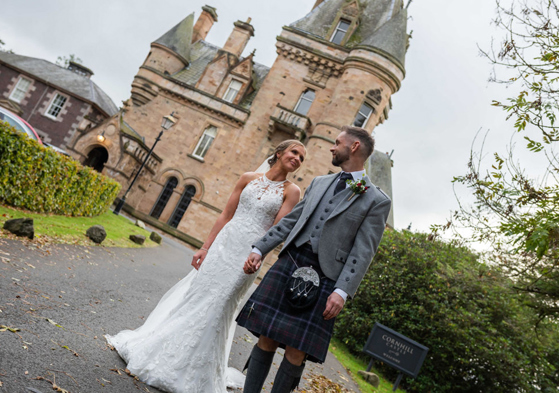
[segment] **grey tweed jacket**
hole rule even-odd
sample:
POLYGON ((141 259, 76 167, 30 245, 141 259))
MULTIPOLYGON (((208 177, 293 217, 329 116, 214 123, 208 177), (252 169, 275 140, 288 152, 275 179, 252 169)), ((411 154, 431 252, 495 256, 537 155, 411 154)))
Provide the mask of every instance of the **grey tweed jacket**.
MULTIPOLYGON (((387 195, 376 186, 372 186, 364 193, 350 199, 345 197, 334 210, 324 224, 318 247, 318 260, 325 276, 336 282, 335 287, 345 291, 350 297, 354 296, 360 283, 364 276, 380 243, 391 206, 391 202, 387 195)), ((308 221, 326 191, 337 178, 339 174, 332 174, 315 178, 308 187, 302 200, 276 225, 254 244, 264 255, 268 253, 284 241, 285 243, 280 255, 294 242, 298 235, 306 225, 312 225, 308 221)), ((371 184, 370 179, 366 176, 367 184, 371 184)), ((352 191, 346 190, 350 196, 352 191)))

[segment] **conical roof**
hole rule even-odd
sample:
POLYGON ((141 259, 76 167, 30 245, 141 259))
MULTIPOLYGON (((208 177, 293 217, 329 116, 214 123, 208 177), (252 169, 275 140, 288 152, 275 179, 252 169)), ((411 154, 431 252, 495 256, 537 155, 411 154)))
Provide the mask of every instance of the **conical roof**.
POLYGON ((183 58, 188 64, 190 61, 190 53, 194 22, 194 14, 193 12, 158 39, 153 42, 162 45, 168 48, 183 58))
MULTIPOLYGON (((408 42, 407 27, 407 12, 403 7, 403 0, 359 0, 359 6, 361 10, 359 17, 359 25, 345 46, 350 47, 368 47, 385 53, 399 62, 403 68, 405 61, 405 55, 408 42)), ((336 20, 340 10, 345 6, 350 4, 355 0, 326 0, 304 17, 289 26, 329 41, 328 34, 336 20)))

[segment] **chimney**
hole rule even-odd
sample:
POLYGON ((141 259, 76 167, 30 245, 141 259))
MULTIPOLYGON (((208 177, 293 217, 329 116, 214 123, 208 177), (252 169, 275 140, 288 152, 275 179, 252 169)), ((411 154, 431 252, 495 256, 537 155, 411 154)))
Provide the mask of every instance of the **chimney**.
POLYGON ((313 10, 325 1, 323 0, 316 0, 316 1, 312 9, 313 10))
POLYGON ((73 72, 85 77, 89 79, 94 74, 93 71, 86 67, 81 64, 71 61, 69 61, 69 63, 67 67, 67 69, 73 72))
POLYGON ((206 5, 202 7, 202 11, 193 29, 192 43, 201 40, 205 40, 210 30, 213 25, 218 19, 216 8, 206 5))
POLYGON ((247 22, 238 21, 234 23, 234 28, 223 48, 223 50, 232 54, 238 57, 240 57, 247 44, 250 39, 250 37, 254 36, 254 27, 250 23, 252 18, 248 18, 247 22))

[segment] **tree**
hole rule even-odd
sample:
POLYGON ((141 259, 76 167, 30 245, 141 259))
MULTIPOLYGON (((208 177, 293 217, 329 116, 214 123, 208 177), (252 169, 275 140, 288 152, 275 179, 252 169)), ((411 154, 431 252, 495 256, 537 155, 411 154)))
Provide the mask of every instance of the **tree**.
POLYGON ((559 130, 556 123, 559 106, 559 8, 555 0, 510 1, 508 6, 497 0, 497 16, 494 22, 505 31, 505 37, 501 45, 481 53, 493 63, 498 72, 508 74, 506 78, 493 77, 494 82, 507 84, 518 91, 517 95, 506 102, 493 101, 493 105, 502 109, 513 122, 515 130, 523 136, 526 143, 526 149, 547 163, 536 176, 527 176, 526 165, 518 162, 512 151, 505 156, 495 152, 493 164, 486 169, 482 162, 483 148, 478 152, 472 150, 467 174, 453 178, 454 182, 470 189, 476 201, 473 206, 462 205, 447 225, 433 227, 435 234, 442 229, 467 228, 471 234, 469 241, 486 243, 491 248, 486 256, 490 262, 500 267, 503 273, 514 280, 514 289, 531 295, 525 299, 539 312, 540 319, 559 318, 559 189, 558 185, 559 159, 554 150, 559 139, 559 130))
POLYGON ((5 48, 5 43, 4 41, 0 39, 0 51, 10 53, 15 53, 11 49, 9 50, 5 48))
POLYGON ((55 64, 56 64, 62 67, 67 68, 70 62, 78 63, 79 64, 83 64, 83 61, 78 57, 74 54, 70 54, 67 58, 67 56, 59 56, 55 64))
MULTIPOLYGON (((559 336, 555 324, 543 321, 537 332, 532 326, 538 315, 523 303, 528 295, 511 293, 511 282, 496 269, 479 261, 478 256, 465 247, 438 240, 430 240, 428 235, 406 231, 386 231, 378 251, 354 299, 347 303, 338 318, 335 331, 336 337, 348 345, 351 351, 359 355, 375 322, 381 323, 428 347, 429 352, 417 379, 404 378, 404 386, 408 392, 498 393, 547 391, 554 393, 559 382, 559 336)), ((396 370, 380 365, 381 371, 395 381, 396 370)))

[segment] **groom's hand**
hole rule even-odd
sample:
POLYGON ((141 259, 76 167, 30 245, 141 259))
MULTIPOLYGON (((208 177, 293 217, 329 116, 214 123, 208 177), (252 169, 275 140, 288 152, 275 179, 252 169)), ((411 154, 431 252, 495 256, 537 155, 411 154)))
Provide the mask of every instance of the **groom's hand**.
POLYGON ((251 252, 246 260, 243 269, 246 274, 252 274, 256 272, 259 268, 261 264, 262 256, 257 253, 251 252))
POLYGON ((328 297, 325 312, 324 310, 323 316, 325 320, 329 320, 336 317, 342 309, 345 303, 344 299, 338 294, 338 293, 334 292, 328 297))

